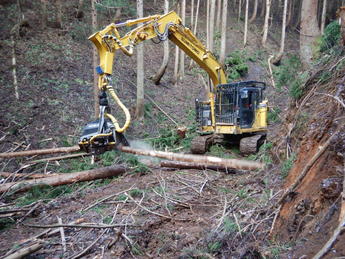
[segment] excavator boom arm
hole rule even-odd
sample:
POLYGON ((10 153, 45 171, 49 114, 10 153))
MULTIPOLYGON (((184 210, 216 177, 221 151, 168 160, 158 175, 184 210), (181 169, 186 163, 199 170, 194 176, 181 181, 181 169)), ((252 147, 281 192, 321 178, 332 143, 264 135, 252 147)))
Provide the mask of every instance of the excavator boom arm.
POLYGON ((226 76, 224 70, 221 65, 214 56, 187 27, 183 26, 181 18, 173 11, 163 15, 156 15, 129 21, 118 24, 111 24, 101 31, 94 33, 89 39, 94 43, 98 50, 100 58, 100 73, 112 74, 113 63, 116 51, 121 50, 127 55, 132 55, 134 46, 141 43, 143 41, 158 37, 161 40, 168 38, 180 48, 208 73, 212 81, 214 86, 226 83, 226 76), (117 28, 124 26, 131 26, 142 23, 142 24, 121 37, 117 28))

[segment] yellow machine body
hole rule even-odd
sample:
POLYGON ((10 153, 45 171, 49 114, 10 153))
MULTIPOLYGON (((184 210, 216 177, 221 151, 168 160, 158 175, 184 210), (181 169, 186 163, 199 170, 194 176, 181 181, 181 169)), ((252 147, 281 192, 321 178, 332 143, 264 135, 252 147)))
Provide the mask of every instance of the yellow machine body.
MULTIPOLYGON (((111 24, 107 26, 102 30, 95 33, 89 37, 97 49, 100 61, 97 70, 99 74, 99 81, 98 86, 100 90, 109 91, 114 100, 121 106, 126 116, 126 121, 123 127, 119 126, 116 119, 109 114, 105 114, 115 126, 117 132, 124 132, 128 127, 130 123, 130 116, 128 111, 117 97, 113 89, 109 84, 109 78, 113 71, 113 64, 116 51, 121 51, 130 57, 133 53, 133 48, 137 45, 146 40, 157 38, 162 41, 169 39, 181 49, 198 64, 201 68, 205 70, 213 84, 210 88, 208 94, 208 100, 201 103, 210 106, 210 121, 209 125, 201 126, 201 131, 210 133, 223 134, 237 134, 261 132, 266 131, 267 127, 267 100, 262 100, 262 102, 256 104, 255 114, 255 118, 251 127, 247 128, 243 128, 235 123, 219 123, 216 119, 216 94, 218 85, 227 84, 226 74, 222 66, 215 57, 190 30, 182 24, 182 19, 173 11, 163 15, 155 15, 143 18, 128 21, 118 24, 111 24), (136 28, 128 32, 122 37, 118 29, 125 26, 128 27, 137 25, 136 28)), ((98 138, 96 135, 93 140, 98 138)))

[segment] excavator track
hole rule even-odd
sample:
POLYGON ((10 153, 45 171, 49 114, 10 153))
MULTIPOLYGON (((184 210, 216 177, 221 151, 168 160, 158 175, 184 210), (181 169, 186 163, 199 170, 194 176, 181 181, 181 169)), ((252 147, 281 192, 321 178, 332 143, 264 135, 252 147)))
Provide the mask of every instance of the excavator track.
POLYGON ((240 152, 243 154, 255 154, 258 150, 259 145, 259 141, 263 138, 264 138, 264 135, 262 135, 258 134, 258 135, 251 136, 249 137, 245 137, 240 140, 240 152))
POLYGON ((214 136, 212 135, 205 135, 201 136, 198 136, 193 139, 191 145, 191 150, 192 154, 202 154, 206 153, 211 144, 212 144, 214 136))

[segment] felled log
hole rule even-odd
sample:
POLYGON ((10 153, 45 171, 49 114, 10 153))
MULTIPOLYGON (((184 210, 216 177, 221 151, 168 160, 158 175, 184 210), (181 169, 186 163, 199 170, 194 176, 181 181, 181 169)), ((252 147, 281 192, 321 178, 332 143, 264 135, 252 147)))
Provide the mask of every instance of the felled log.
POLYGON ((171 168, 182 169, 189 169, 208 170, 206 169, 217 171, 223 171, 228 173, 232 172, 232 169, 224 167, 219 166, 207 165, 202 165, 195 163, 191 163, 175 161, 162 161, 160 164, 161 167, 171 168))
POLYGON ((190 162, 206 166, 217 166, 225 168, 233 169, 248 170, 253 170, 260 169, 264 168, 264 164, 258 162, 245 160, 235 159, 226 159, 217 157, 196 155, 188 154, 182 154, 170 152, 157 151, 136 149, 126 146, 118 148, 123 152, 135 154, 140 155, 155 157, 176 161, 186 162, 190 162))
POLYGON ((16 173, 4 172, 0 172, 0 177, 22 177, 34 179, 38 179, 53 176, 57 176, 61 174, 30 174, 16 173))
POLYGON ((53 176, 40 179, 35 179, 11 183, 0 184, 0 193, 9 192, 13 193, 26 191, 36 186, 40 186, 44 185, 55 186, 76 183, 76 182, 89 181, 97 179, 105 178, 122 175, 126 170, 125 168, 120 166, 115 167, 111 166, 109 167, 99 168, 91 170, 84 171, 71 173, 62 174, 57 176, 53 176))
POLYGON ((70 153, 80 151, 80 150, 79 146, 73 146, 71 147, 64 147, 47 149, 33 150, 22 151, 16 152, 0 153, 0 158, 8 158, 21 157, 37 155, 55 154, 58 153, 70 153))

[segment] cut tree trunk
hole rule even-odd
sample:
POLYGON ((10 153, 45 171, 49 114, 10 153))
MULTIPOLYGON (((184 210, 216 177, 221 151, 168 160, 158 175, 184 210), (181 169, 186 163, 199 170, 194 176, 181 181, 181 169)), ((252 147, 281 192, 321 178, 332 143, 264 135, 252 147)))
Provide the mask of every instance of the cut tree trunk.
POLYGON ((171 168, 182 169, 189 169, 208 170, 206 169, 217 171, 223 171, 228 173, 232 173, 233 171, 234 170, 225 167, 208 165, 201 165, 196 163, 192 163, 173 161, 162 161, 160 164, 161 167, 171 168))
POLYGON ((0 153, 0 158, 6 158, 21 157, 37 155, 43 155, 61 153, 69 153, 76 152, 80 151, 80 150, 79 146, 71 146, 73 147, 69 147, 53 148, 49 149, 31 150, 15 152, 4 153, 0 153))
POLYGON ((0 185, 0 193, 9 192, 13 193, 27 191, 31 189, 35 186, 42 186, 46 185, 51 186, 55 186, 76 183, 76 182, 89 181, 97 179, 105 178, 122 175, 127 170, 123 167, 118 166, 116 167, 111 166, 111 167, 98 168, 96 169, 78 172, 62 174, 57 176, 53 176, 40 179, 36 179, 11 183, 7 183, 0 185))
POLYGON ((163 158, 170 160, 185 162, 189 162, 196 163, 200 165, 209 166, 209 165, 222 167, 232 169, 249 170, 253 170, 260 169, 264 168, 264 164, 257 162, 245 160, 233 159, 225 159, 216 157, 187 154, 182 154, 170 152, 157 151, 136 149, 129 147, 120 147, 120 151, 127 153, 130 153, 140 155, 163 158))
MULTIPOLYGON (((164 43, 164 49, 163 60, 162 64, 160 68, 156 74, 152 79, 156 85, 160 85, 160 81, 164 74, 168 65, 169 59, 169 42, 167 39, 164 43)), ((169 2, 170 1, 166 0, 164 2, 164 12, 165 14, 169 12, 169 2)))

